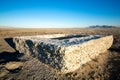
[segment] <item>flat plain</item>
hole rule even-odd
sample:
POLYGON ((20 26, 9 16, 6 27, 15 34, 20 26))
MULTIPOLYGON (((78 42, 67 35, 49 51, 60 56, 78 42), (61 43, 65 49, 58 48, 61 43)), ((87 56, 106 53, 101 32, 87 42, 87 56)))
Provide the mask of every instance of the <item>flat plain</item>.
POLYGON ((120 80, 120 28, 36 28, 38 29, 32 28, 33 29, 27 28, 0 28, 0 80, 120 80), (72 34, 90 34, 95 35, 93 34, 100 35, 113 35, 114 39, 113 45, 111 47, 107 52, 103 53, 102 53, 95 59, 94 59, 86 64, 85 64, 79 69, 71 73, 63 74, 56 70, 39 61, 36 57, 27 57, 22 54, 17 52, 7 43, 5 39, 7 38, 11 38, 17 36, 28 36, 32 35, 49 34, 59 34, 57 33, 72 34), (14 63, 14 66, 10 66, 13 65, 14 63))

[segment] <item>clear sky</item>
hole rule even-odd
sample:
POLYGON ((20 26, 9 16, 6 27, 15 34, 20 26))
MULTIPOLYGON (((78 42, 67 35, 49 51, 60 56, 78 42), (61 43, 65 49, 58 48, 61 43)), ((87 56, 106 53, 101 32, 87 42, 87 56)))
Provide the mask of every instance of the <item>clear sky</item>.
POLYGON ((93 25, 111 25, 120 26, 120 0, 0 0, 0 26, 4 26, 19 27, 30 27, 45 28, 43 27, 50 28, 60 28, 79 27, 87 27, 93 25))

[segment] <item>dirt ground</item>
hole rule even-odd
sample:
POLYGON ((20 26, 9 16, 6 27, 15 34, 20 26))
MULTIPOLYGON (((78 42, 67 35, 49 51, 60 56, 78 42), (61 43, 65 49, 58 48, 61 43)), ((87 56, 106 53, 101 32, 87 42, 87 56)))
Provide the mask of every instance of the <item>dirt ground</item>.
POLYGON ((52 29, 53 28, 47 29, 43 29, 45 28, 39 29, 25 29, 5 28, 0 28, 0 80, 120 80, 120 28, 73 28, 65 29, 67 28, 61 29, 56 28, 52 29), (85 64, 80 68, 72 73, 62 74, 58 71, 52 68, 41 62, 35 57, 28 57, 24 56, 24 54, 19 53, 16 51, 11 47, 9 45, 6 41, 5 39, 7 38, 11 38, 15 36, 20 36, 45 34, 55 34, 53 33, 57 33, 74 34, 89 34, 108 35, 112 35, 114 36, 114 40, 113 44, 110 49, 106 52, 105 53, 101 53, 97 58, 85 64), (13 67, 9 67, 12 65, 9 63, 15 63, 17 64, 13 67), (18 66, 17 62, 18 63, 22 63, 22 66, 18 66), (6 66, 7 64, 7 68, 6 66), (16 67, 18 68, 15 68, 16 67), (13 69, 10 69, 11 68, 13 69))

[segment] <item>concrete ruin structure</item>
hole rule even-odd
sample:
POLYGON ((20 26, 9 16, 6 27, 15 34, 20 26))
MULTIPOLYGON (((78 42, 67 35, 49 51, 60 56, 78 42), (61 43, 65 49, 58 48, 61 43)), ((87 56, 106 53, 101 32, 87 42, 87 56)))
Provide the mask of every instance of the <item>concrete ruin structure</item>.
POLYGON ((76 70, 82 66, 84 64, 96 58, 99 54, 104 52, 111 47, 111 46, 113 42, 113 37, 112 35, 108 36, 96 35, 86 35, 68 34, 47 34, 49 35, 45 35, 27 36, 15 37, 14 36, 13 41, 15 44, 16 50, 17 50, 21 53, 23 53, 28 56, 32 56, 36 57, 42 62, 48 65, 49 65, 54 68, 61 71, 63 73, 67 73, 72 72, 76 70))

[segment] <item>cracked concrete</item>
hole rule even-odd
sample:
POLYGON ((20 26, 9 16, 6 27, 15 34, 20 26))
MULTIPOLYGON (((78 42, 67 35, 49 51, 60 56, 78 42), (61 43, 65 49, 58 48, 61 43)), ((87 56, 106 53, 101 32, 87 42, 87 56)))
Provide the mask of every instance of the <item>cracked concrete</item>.
POLYGON ((61 71, 63 73, 73 72, 74 71, 81 67, 84 64, 96 58, 99 54, 104 52, 111 47, 111 46, 113 42, 113 36, 109 35, 111 36, 92 35, 78 35, 74 34, 70 35, 66 34, 52 34, 50 35, 46 35, 28 36, 14 37, 13 40, 16 46, 16 50, 17 50, 21 53, 23 53, 29 56, 33 56, 38 57, 39 60, 44 63, 51 66, 56 69, 61 71))

